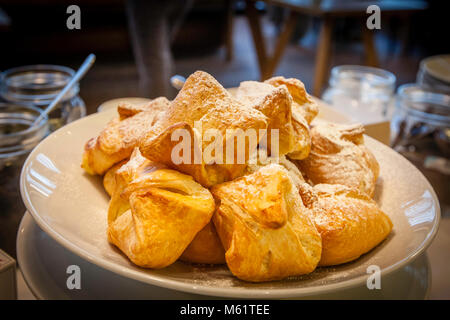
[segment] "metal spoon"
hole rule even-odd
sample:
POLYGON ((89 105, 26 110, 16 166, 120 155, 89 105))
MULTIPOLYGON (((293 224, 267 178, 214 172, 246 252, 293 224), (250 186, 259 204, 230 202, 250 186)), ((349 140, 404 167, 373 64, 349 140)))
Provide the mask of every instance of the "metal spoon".
POLYGON ((31 126, 32 127, 36 125, 47 115, 54 110, 56 106, 68 91, 84 76, 94 63, 96 58, 95 54, 90 54, 85 60, 69 82, 59 93, 51 103, 47 107, 34 121, 31 126))

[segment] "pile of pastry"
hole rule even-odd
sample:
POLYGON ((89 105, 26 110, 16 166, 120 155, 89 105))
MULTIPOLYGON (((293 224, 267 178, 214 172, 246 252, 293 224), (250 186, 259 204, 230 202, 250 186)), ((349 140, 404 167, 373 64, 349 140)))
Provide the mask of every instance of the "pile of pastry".
POLYGON ((372 198, 379 173, 379 166, 374 156, 364 145, 362 125, 340 125, 317 120, 311 123, 318 113, 318 107, 299 80, 276 77, 263 82, 243 81, 233 95, 225 89, 208 73, 197 71, 189 77, 173 101, 161 97, 141 105, 122 104, 118 105, 118 117, 110 122, 98 135, 86 142, 82 166, 89 174, 102 175, 104 186, 111 198, 108 210, 107 240, 118 247, 135 265, 150 268, 163 268, 179 260, 190 263, 211 264, 226 264, 235 277, 254 282, 275 280, 311 273, 316 267, 342 264, 356 259, 376 246, 386 238, 392 229, 392 222, 372 198), (199 122, 203 131, 211 128, 223 134, 227 130, 278 130, 278 149, 276 154, 265 144, 266 162, 254 157, 262 148, 262 144, 244 143, 245 161, 240 163, 229 163, 222 161, 179 162, 173 160, 173 152, 179 141, 174 141, 173 133, 180 129, 192 134, 192 158, 198 150, 203 151, 209 146, 197 137, 202 134, 196 127, 199 122))

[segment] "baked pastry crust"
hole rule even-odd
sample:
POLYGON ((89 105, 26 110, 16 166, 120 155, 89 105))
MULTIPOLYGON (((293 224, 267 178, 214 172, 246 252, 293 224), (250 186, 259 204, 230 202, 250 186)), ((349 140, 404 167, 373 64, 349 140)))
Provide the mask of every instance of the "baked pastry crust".
POLYGON ((289 92, 293 100, 292 107, 292 111, 293 127, 298 140, 301 136, 305 141, 301 144, 308 147, 306 148, 299 148, 288 154, 291 159, 299 160, 304 159, 309 155, 311 143, 310 142, 310 138, 309 125, 318 113, 318 108, 317 104, 306 91, 304 84, 299 80, 294 78, 272 77, 264 82, 276 87, 285 86, 289 92))
POLYGON ((165 111, 171 102, 165 97, 158 97, 148 102, 140 104, 133 104, 125 102, 119 104, 117 108, 118 113, 121 121, 144 111, 161 112, 165 111))
POLYGON ((324 266, 336 265, 348 262, 356 259, 363 254, 368 252, 384 240, 388 236, 392 229, 392 223, 390 219, 377 205, 373 200, 364 193, 356 189, 352 189, 342 185, 319 184, 314 187, 314 191, 317 196, 317 200, 313 205, 314 222, 322 238, 322 253, 319 265, 324 266))
POLYGON ((201 230, 197 234, 193 240, 186 249, 181 256, 180 260, 192 263, 205 264, 226 264, 225 255, 225 251, 212 221, 211 221, 201 230))
POLYGON ((122 160, 129 158, 134 149, 143 135, 148 132, 156 121, 161 111, 162 104, 152 104, 152 106, 158 105, 160 107, 149 108, 123 120, 115 119, 109 122, 97 137, 92 138, 86 143, 81 166, 90 174, 97 174, 102 175, 115 164, 122 160))
MULTIPOLYGON (((267 116, 269 123, 268 130, 275 129, 279 130, 279 155, 290 154, 298 159, 303 159, 308 155, 310 148, 310 142, 309 127, 302 115, 293 116, 294 102, 286 86, 282 85, 277 87, 272 86, 271 84, 253 81, 243 81, 240 85, 236 93, 236 98, 240 101, 260 111, 267 116)), ((272 146, 268 138, 268 146, 272 146)))
POLYGON ((320 258, 321 252, 321 238, 310 218, 310 211, 303 205, 297 189, 284 168, 275 164, 271 164, 252 174, 215 186, 211 190, 218 205, 213 217, 213 221, 226 252, 226 259, 229 269, 236 277, 248 281, 256 282, 282 279, 287 277, 309 273, 314 270, 320 258))
POLYGON ((105 190, 110 197, 111 197, 114 192, 116 185, 116 172, 129 160, 124 160, 116 164, 109 169, 108 170, 103 177, 103 185, 105 190))
POLYGON ((300 118, 299 115, 301 115, 309 125, 317 115, 319 110, 316 102, 312 98, 306 91, 304 84, 300 80, 293 78, 286 78, 280 76, 276 77, 272 77, 264 82, 272 85, 276 87, 282 86, 286 86, 293 99, 294 104, 293 107, 293 112, 294 118, 300 118))
POLYGON ((153 163, 142 157, 136 148, 129 162, 120 168, 116 174, 116 189, 111 200, 108 212, 108 240, 119 248, 132 262, 141 267, 156 268, 163 268, 173 263, 178 259, 200 230, 208 224, 214 211, 215 205, 211 193, 193 180, 190 176, 165 168, 153 163))
MULTIPOLYGON (((250 174, 254 173, 258 171, 262 168, 270 164, 277 164, 281 166, 288 172, 289 176, 296 187, 299 188, 306 184, 307 184, 297 166, 284 155, 278 158, 261 156, 266 160, 262 164, 261 157, 259 157, 252 163, 247 166, 246 170, 246 174, 250 174)), ((255 153, 252 157, 256 157, 255 153)))
POLYGON ((364 144, 364 128, 361 124, 347 125, 322 122, 313 127, 311 131, 312 143, 310 155, 306 159, 296 162, 299 166, 300 170, 305 176, 305 178, 315 184, 325 183, 326 184, 341 184, 349 187, 358 189, 370 196, 374 194, 376 181, 379 175, 379 165, 374 156, 364 144))
POLYGON ((153 161, 162 163, 170 167, 193 176, 196 181, 207 187, 226 181, 231 180, 242 175, 245 168, 245 163, 249 156, 253 153, 257 146, 246 143, 245 148, 235 148, 234 159, 234 164, 227 164, 225 147, 228 143, 226 129, 231 131, 253 129, 258 133, 260 129, 267 129, 267 117, 256 109, 244 105, 236 100, 210 75, 204 72, 197 71, 189 77, 175 99, 171 103, 167 110, 142 140, 140 144, 140 150, 145 157, 153 161), (201 135, 209 129, 216 130, 223 136, 222 146, 223 164, 217 163, 205 163, 203 156, 197 164, 193 155, 201 153, 213 142, 200 139, 201 135), (179 129, 186 130, 191 138, 192 149, 190 163, 176 164, 172 158, 172 151, 179 142, 172 140, 172 133, 179 129), (243 164, 237 164, 238 153, 245 153, 245 160, 243 164), (195 121, 202 125, 201 132, 195 126, 195 121))

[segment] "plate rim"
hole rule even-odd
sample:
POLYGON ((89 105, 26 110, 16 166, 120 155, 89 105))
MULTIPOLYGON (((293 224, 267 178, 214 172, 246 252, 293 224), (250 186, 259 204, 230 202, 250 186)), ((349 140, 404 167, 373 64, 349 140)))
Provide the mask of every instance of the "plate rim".
MULTIPOLYGON (((215 287, 204 285, 199 285, 168 279, 163 276, 140 272, 117 264, 102 257, 95 256, 82 248, 72 243, 67 239, 49 226, 39 214, 32 204, 26 189, 25 172, 34 156, 39 150, 41 145, 59 133, 68 130, 72 127, 77 125, 81 122, 91 118, 105 116, 110 110, 100 113, 95 113, 75 121, 57 130, 48 136, 35 147, 28 156, 22 167, 20 179, 20 191, 22 199, 28 211, 42 230, 64 247, 84 259, 98 266, 121 275, 135 280, 170 289, 191 293, 211 296, 231 298, 258 298, 262 299, 275 298, 291 298, 331 292, 356 286, 361 284, 367 279, 367 275, 361 275, 352 279, 320 286, 312 287, 281 288, 277 289, 242 288, 229 288, 215 287)), ((424 175, 408 160, 400 154, 389 147, 369 136, 365 135, 365 139, 369 139, 373 143, 379 144, 389 152, 407 162, 419 175, 430 191, 435 205, 435 219, 432 229, 427 235, 420 245, 405 258, 381 270, 381 275, 387 275, 411 262, 424 252, 432 242, 436 235, 440 224, 441 215, 439 201, 433 188, 424 175)))

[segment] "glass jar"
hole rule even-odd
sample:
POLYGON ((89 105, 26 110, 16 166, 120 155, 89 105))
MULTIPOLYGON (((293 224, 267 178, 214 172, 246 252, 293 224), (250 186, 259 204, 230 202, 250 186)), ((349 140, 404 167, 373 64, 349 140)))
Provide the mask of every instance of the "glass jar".
MULTIPOLYGON (((51 102, 70 80, 73 76, 75 71, 67 67, 54 65, 30 65, 9 69, 2 73, 1 78, 0 95, 6 102, 31 104, 42 108, 48 106, 51 102)), ((51 132, 68 123, 85 116, 86 114, 86 109, 84 101, 79 96, 79 85, 75 84, 72 88, 65 96, 49 116, 49 121, 51 132)))
POLYGON ((416 81, 419 86, 426 89, 446 94, 450 94, 450 55, 439 55, 435 56, 429 57, 421 61, 419 70, 417 76, 416 81))
POLYGON ((363 66, 353 65, 343 65, 332 68, 328 87, 323 94, 322 99, 337 109, 352 116, 356 120, 365 119, 371 114, 380 117, 385 116, 393 97, 395 87, 396 77, 391 73, 381 69, 363 66))
POLYGON ((15 247, 16 234, 19 226, 20 220, 25 210, 20 194, 20 175, 23 164, 30 151, 41 141, 46 137, 49 132, 49 125, 47 115, 39 123, 32 127, 30 126, 38 116, 42 114, 42 110, 35 107, 22 104, 4 103, 0 103, 0 209, 0 247, 12 256, 16 256, 15 247))
POLYGON ((399 87, 396 100, 396 106, 391 123, 392 142, 391 143, 392 147, 406 157, 421 170, 433 186, 440 200, 443 214, 449 213, 450 195, 450 95, 430 91, 420 87, 416 84, 407 84, 399 87))

